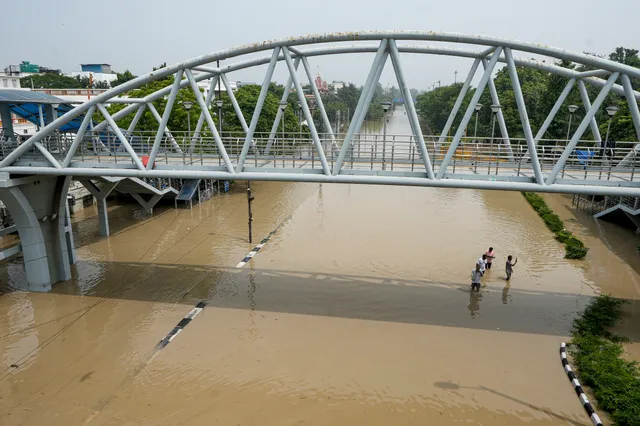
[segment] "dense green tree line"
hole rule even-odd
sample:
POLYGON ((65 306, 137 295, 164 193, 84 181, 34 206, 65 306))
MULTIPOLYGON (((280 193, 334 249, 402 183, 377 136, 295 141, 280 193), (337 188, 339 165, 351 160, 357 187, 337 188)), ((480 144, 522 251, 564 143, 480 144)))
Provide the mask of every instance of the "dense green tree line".
MULTIPOLYGON (((567 83, 567 79, 538 69, 518 67, 517 72, 534 136, 541 126, 567 83)), ((419 94, 416 104, 421 121, 436 133, 440 134, 459 94, 463 83, 459 83, 434 89, 433 91, 419 94)), ((604 140, 609 119, 604 108, 611 105, 618 107, 618 113, 612 118, 610 140, 631 141, 637 139, 626 99, 611 92, 596 117, 602 137, 604 140)), ((523 138, 524 134, 508 70, 505 66, 496 73, 494 81, 509 134, 513 138, 523 138)), ((572 120, 572 133, 586 112, 581 101, 578 86, 575 85, 544 136, 544 139, 565 139, 567 135, 569 115, 567 106, 574 105, 580 106, 572 120)), ((479 100, 483 107, 478 114, 478 136, 486 136, 491 134, 492 114, 490 108, 492 102, 487 86, 479 100)), ((640 68, 640 58, 637 50, 619 47, 608 56, 610 60, 640 68)), ((461 108, 455 119, 450 135, 455 132, 474 93, 473 87, 466 95, 461 108)), ((561 60, 555 65, 587 72, 588 67, 580 66, 561 60)), ((587 90, 592 103, 600 89, 587 84, 587 90)), ((467 135, 473 137, 476 117, 475 113, 467 127, 467 135)), ((587 139, 594 138, 589 127, 582 138, 587 139)), ((637 90, 640 86, 640 82, 632 81, 633 88, 637 90)), ((496 134, 499 135, 499 129, 496 125, 496 134)))

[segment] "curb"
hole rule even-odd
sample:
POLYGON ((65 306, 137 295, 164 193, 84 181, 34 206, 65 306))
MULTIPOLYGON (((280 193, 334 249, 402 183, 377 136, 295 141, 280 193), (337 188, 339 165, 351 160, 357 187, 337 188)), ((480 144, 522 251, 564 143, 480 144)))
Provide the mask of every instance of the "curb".
POLYGON ((203 310, 206 305, 206 302, 200 302, 171 330, 171 332, 156 345, 156 349, 162 349, 168 345, 195 317, 197 315, 203 310))
POLYGON ((562 341, 561 345, 560 350, 561 359, 563 367, 573 386, 576 393, 579 397, 582 404, 585 410, 589 415, 594 426, 603 426, 603 425, 599 417, 595 412, 593 408, 583 390, 575 374, 571 368, 568 363, 566 352, 566 343, 562 341))

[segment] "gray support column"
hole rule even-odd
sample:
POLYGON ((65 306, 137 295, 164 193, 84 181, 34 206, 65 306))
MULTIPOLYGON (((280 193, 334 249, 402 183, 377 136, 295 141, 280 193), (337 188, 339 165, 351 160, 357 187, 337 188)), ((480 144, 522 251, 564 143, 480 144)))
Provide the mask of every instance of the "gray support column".
POLYGON ((77 264, 77 259, 75 251, 75 244, 73 235, 73 231, 71 223, 71 220, 68 201, 65 206, 65 232, 69 262, 71 264, 77 264))
POLYGON ((8 104, 2 103, 0 106, 0 121, 2 121, 4 137, 8 140, 13 138, 15 133, 11 116, 11 112, 8 104))
POLYGON ((0 190, 0 197, 11 214, 19 233, 24 259, 25 269, 29 291, 48 291, 55 282, 71 279, 70 256, 66 231, 66 196, 71 177, 48 177, 42 176, 27 183, 0 190))
MULTIPOLYGON (((589 97, 588 92, 584 83, 581 79, 578 82, 578 86, 580 94, 585 110, 588 111, 591 107, 591 103, 589 97)), ((602 145, 602 140, 601 136, 595 116, 594 116, 589 123, 594 139, 598 143, 598 147, 602 145)))
MULTIPOLYGON (((497 119, 501 133, 504 145, 506 146, 508 156, 510 161, 513 161, 514 159, 507 128, 502 109, 499 109, 497 113, 497 119)), ((500 105, 500 101, 497 92, 493 78, 490 78, 488 82, 489 89, 493 104, 500 105)), ((487 60, 483 59, 482 61, 484 69, 487 70, 487 60)))
POLYGON ((44 116, 45 122, 44 121, 45 126, 48 125, 56 119, 58 117, 54 117, 56 113, 55 108, 54 110, 53 105, 49 104, 44 104, 43 106, 44 112, 45 118, 44 116))
POLYGON ((143 208, 147 213, 152 214, 153 212, 153 208, 158 202, 162 198, 162 194, 155 194, 150 197, 148 201, 143 199, 141 195, 137 193, 131 192, 130 194, 143 208))
POLYGON ((90 180, 79 180, 82 184, 95 198, 97 203, 100 234, 103 237, 108 237, 110 234, 108 218, 107 205, 106 200, 108 196, 115 188, 120 181, 106 183, 99 187, 90 180))

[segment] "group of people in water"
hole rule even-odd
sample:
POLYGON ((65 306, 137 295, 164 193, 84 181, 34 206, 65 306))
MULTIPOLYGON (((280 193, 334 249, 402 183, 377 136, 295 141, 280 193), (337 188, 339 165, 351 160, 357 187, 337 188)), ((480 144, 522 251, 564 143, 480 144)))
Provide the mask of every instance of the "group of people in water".
MULTIPOLYGON (((490 247, 478 260, 472 273, 471 291, 480 291, 481 283, 486 271, 491 269, 493 261, 496 257, 493 247, 490 247)), ((517 257, 513 263, 513 255, 508 255, 505 266, 506 280, 509 281, 513 272, 513 268, 517 263, 517 257)))

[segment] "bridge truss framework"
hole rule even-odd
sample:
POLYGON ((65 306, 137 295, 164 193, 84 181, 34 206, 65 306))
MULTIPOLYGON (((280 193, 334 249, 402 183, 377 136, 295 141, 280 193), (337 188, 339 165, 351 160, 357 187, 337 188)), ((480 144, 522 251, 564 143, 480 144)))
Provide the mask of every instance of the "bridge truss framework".
POLYGON ((318 34, 251 44, 202 56, 146 74, 103 93, 53 121, 20 146, 3 147, 0 172, 14 174, 90 177, 189 178, 354 183, 535 191, 632 196, 640 195, 640 183, 634 179, 640 131, 639 93, 633 90, 631 80, 640 78, 640 70, 601 58, 541 45, 492 37, 434 32, 390 31, 318 34), (404 73, 402 56, 407 54, 447 55, 471 59, 470 69, 441 135, 424 135, 404 73), (406 165, 411 157, 411 167, 386 167, 384 150, 380 161, 377 148, 371 155, 371 167, 362 167, 370 158, 362 159, 362 125, 381 74, 389 58, 398 82, 412 131, 404 145, 398 144, 396 163, 402 163, 399 152, 406 152, 406 165), (347 130, 343 133, 332 127, 312 75, 309 58, 356 53, 375 53, 362 93, 347 130), (256 135, 256 129, 275 67, 280 61, 285 63, 289 73, 282 102, 295 90, 310 133, 308 141, 297 141, 300 151, 278 150, 277 130, 284 111, 279 109, 269 135, 256 135), (499 61, 507 66, 524 135, 523 141, 510 138, 501 109, 495 116, 502 136, 489 139, 489 151, 464 136, 483 91, 488 88, 494 105, 500 103, 492 76, 499 61), (595 117, 610 92, 626 98, 638 140, 599 163, 577 161, 584 132, 590 127, 598 145, 602 142, 595 117), (517 73, 517 67, 535 68, 565 77, 567 84, 541 127, 533 134, 517 73), (551 154, 539 143, 572 89, 577 84, 586 111, 573 135, 551 154), (251 119, 247 123, 227 80, 231 72, 267 64, 267 69, 251 119), (194 132, 182 138, 167 126, 179 89, 191 89, 202 112, 194 132), (221 138, 208 107, 213 103, 218 80, 224 84, 244 134, 221 138), (327 133, 319 134, 297 72, 301 63, 327 133), (173 84, 143 98, 124 98, 120 96, 145 84, 170 76, 174 77, 173 84), (580 72, 536 60, 514 56, 514 51, 570 61, 590 67, 592 71, 580 72), (147 108, 158 122, 158 129, 145 140, 136 131, 137 124, 147 108), (104 132, 108 132, 125 152, 118 152, 107 161, 99 156, 104 132), (60 138, 56 131, 69 121, 84 114, 84 121, 73 138, 60 138), (460 108, 481 65, 480 80, 467 108, 460 108), (110 115, 105 105, 115 102, 129 103, 122 109, 110 115), (197 83, 208 78, 212 82, 207 96, 203 97, 197 83), (127 115, 134 115, 130 125, 124 132, 116 123, 127 115), (425 42, 480 46, 476 49, 429 45, 425 42), (593 102, 589 98, 585 85, 597 86, 600 90, 593 102), (166 97, 166 107, 161 115, 152 102, 166 97), (97 111, 106 119, 91 129, 92 117, 97 111), (462 151, 475 143, 475 152, 465 156, 462 151), (205 123, 212 137, 202 138, 205 123), (490 154, 487 173, 482 158, 490 154), (462 115, 458 128, 453 128, 454 119, 462 115), (225 65, 216 68, 217 61, 225 61, 225 65), (255 57, 258 52, 267 52, 266 56, 255 57), (194 152, 201 160, 193 162, 194 152))

